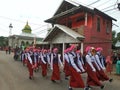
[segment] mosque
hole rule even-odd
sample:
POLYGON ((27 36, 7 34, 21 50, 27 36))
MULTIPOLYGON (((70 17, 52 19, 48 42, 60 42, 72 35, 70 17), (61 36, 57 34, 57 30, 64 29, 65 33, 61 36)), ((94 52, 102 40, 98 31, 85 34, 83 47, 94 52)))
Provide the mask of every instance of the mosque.
POLYGON ((9 45, 11 48, 15 48, 16 46, 21 47, 24 49, 26 47, 31 46, 37 43, 37 42, 41 42, 42 40, 42 38, 38 37, 34 34, 33 35, 32 30, 27 21, 26 24, 22 30, 22 33, 19 35, 10 35, 9 38, 9 45))

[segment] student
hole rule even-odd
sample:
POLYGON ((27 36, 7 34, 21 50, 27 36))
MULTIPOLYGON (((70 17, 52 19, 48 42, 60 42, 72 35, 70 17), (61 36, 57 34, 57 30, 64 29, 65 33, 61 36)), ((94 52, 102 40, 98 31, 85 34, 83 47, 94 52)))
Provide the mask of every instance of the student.
POLYGON ((67 90, 73 90, 73 88, 83 88, 84 90, 85 86, 84 83, 80 74, 81 72, 81 71, 77 65, 78 64, 77 60, 78 62, 76 52, 76 46, 75 45, 71 45, 71 47, 69 49, 70 52, 68 54, 69 60, 69 64, 70 76, 69 85, 69 89, 67 90))
POLYGON ((94 68, 95 62, 94 63, 95 59, 94 61, 95 50, 94 52, 95 48, 88 46, 86 49, 87 55, 86 53, 85 59, 86 57, 86 71, 88 75, 87 78, 87 83, 86 83, 88 87, 88 90, 89 90, 90 86, 99 86, 102 90, 104 87, 104 86, 99 80, 97 76, 97 73, 95 67, 94 68))
POLYGON ((54 47, 53 52, 51 55, 51 67, 52 73, 51 80, 52 82, 56 82, 56 80, 61 80, 60 76, 60 72, 59 65, 59 63, 62 68, 63 66, 63 65, 61 61, 60 56, 58 53, 58 49, 56 47, 55 49, 54 47))

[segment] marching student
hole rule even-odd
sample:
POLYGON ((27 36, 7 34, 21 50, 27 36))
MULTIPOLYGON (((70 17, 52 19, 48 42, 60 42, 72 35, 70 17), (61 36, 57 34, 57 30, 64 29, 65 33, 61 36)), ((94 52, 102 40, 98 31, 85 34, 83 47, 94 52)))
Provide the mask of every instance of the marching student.
POLYGON ((23 52, 22 50, 21 56, 21 60, 23 64, 23 66, 25 66, 27 61, 27 59, 26 50, 24 50, 23 52))
POLYGON ((102 90, 104 87, 104 85, 99 81, 96 70, 94 66, 95 64, 95 59, 94 61, 95 57, 94 59, 95 54, 94 50, 96 49, 94 48, 93 48, 89 46, 86 48, 87 55, 86 53, 85 59, 86 57, 86 71, 88 75, 87 78, 87 84, 86 82, 87 86, 86 90, 89 90, 90 86, 99 86, 102 90))
POLYGON ((98 47, 100 48, 95 49, 97 50, 96 56, 95 54, 95 59, 100 69, 98 69, 96 68, 99 80, 104 81, 110 80, 108 81, 111 82, 112 82, 113 79, 111 79, 106 75, 104 71, 105 69, 105 68, 102 55, 100 55, 102 50, 102 48, 98 47))
POLYGON ((39 61, 40 63, 39 54, 40 50, 36 49, 36 57, 35 70, 38 71, 39 69, 39 61))
POLYGON ((50 59, 48 55, 47 54, 47 50, 45 49, 44 49, 42 54, 41 52, 41 62, 42 60, 41 65, 42 71, 42 75, 44 78, 47 74, 47 68, 48 62, 50 65, 50 59))
POLYGON ((69 63, 70 76, 69 85, 69 90, 73 90, 73 88, 81 88, 85 89, 85 86, 83 81, 81 75, 80 76, 81 71, 78 67, 77 64, 78 64, 77 60, 77 56, 75 52, 76 50, 76 46, 75 45, 71 45, 70 49, 69 47, 70 52, 68 53, 69 63))
POLYGON ((38 71, 41 64, 41 50, 40 49, 36 50, 38 51, 37 54, 37 71, 38 71))
POLYGON ((58 49, 56 47, 55 49, 54 47, 53 52, 51 55, 51 67, 52 73, 51 80, 52 82, 56 82, 56 80, 61 80, 60 76, 60 72, 59 65, 59 63, 62 68, 63 66, 63 65, 61 61, 60 56, 58 53, 58 49))
POLYGON ((28 49, 26 49, 27 61, 27 65, 29 73, 29 79, 33 79, 33 61, 31 57, 28 49))
POLYGON ((65 80, 68 80, 69 74, 70 76, 69 63, 69 58, 68 57, 69 49, 68 47, 65 51, 64 49, 64 69, 63 70, 65 74, 65 80))
POLYGON ((84 64, 81 53, 80 54, 80 50, 78 50, 76 51, 77 57, 78 66, 80 69, 82 74, 83 73, 85 72, 85 68, 84 64))
POLYGON ((50 68, 51 57, 51 53, 52 53, 50 49, 47 50, 47 55, 49 59, 48 68, 50 68))

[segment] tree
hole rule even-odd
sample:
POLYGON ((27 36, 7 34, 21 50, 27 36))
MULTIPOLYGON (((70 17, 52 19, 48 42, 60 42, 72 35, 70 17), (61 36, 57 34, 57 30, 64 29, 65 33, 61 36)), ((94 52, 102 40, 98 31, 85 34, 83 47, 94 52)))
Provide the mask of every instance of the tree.
POLYGON ((8 46, 8 38, 6 37, 0 36, 0 47, 3 47, 8 46))
POLYGON ((120 32, 118 33, 117 34, 117 40, 120 41, 120 32))
MULTIPOLYGON (((118 39, 117 37, 119 37, 120 38, 120 33, 118 36, 118 33, 116 38, 116 31, 112 31, 112 49, 115 49, 115 45, 118 39)), ((119 40, 120 40, 120 39, 119 39, 119 40)))

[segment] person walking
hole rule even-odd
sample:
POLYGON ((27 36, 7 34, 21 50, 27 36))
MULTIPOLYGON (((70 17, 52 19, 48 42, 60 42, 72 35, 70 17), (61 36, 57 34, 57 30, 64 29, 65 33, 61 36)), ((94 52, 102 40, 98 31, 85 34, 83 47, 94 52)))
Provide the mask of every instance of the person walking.
POLYGON ((56 80, 61 80, 60 76, 60 72, 59 63, 61 67, 63 67, 62 60, 61 62, 60 55, 58 53, 58 48, 54 48, 53 51, 53 53, 51 55, 51 66, 50 64, 52 72, 51 80, 52 82, 56 82, 56 80))
POLYGON ((104 86, 100 81, 98 78, 97 73, 95 66, 95 59, 94 61, 95 57, 94 59, 95 51, 94 53, 95 48, 88 46, 86 49, 87 55, 86 53, 85 59, 86 57, 86 71, 88 75, 87 78, 87 83, 86 81, 87 86, 87 90, 90 90, 88 89, 92 86, 99 86, 102 90, 104 87, 104 86))

